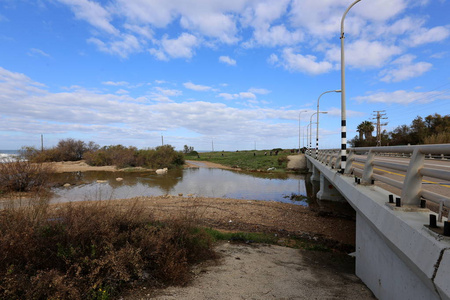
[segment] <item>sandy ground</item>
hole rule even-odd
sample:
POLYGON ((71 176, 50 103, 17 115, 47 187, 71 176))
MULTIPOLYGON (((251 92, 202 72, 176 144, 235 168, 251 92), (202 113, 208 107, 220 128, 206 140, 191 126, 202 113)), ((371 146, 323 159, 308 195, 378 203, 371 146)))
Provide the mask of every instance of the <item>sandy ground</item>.
POLYGON ((195 278, 188 287, 170 287, 166 289, 149 292, 142 288, 123 298, 125 300, 148 299, 166 300, 179 299, 216 299, 220 300, 239 299, 375 299, 373 295, 352 272, 344 260, 336 260, 336 257, 329 253, 320 253, 312 251, 304 251, 280 246, 222 243, 216 248, 222 257, 216 264, 198 266, 192 270, 195 278))
MULTIPOLYGON (((137 288, 123 298, 127 300, 146 299, 331 299, 374 299, 372 294, 367 288, 354 274, 354 260, 345 253, 353 250, 355 241, 355 222, 350 213, 344 218, 334 216, 323 208, 327 206, 312 203, 310 209, 299 205, 274 202, 234 199, 191 197, 184 195, 172 196, 144 197, 128 200, 111 200, 111 205, 121 205, 129 201, 138 201, 157 218, 164 219, 184 214, 197 220, 201 225, 228 231, 263 232, 270 233, 279 238, 279 244, 283 244, 283 239, 289 240, 292 236, 320 243, 335 250, 327 252, 296 249, 272 245, 262 245, 222 243, 216 246, 216 251, 222 255, 220 260, 197 266, 193 270, 193 280, 186 287, 172 287, 150 292, 145 287, 137 288)), ((57 172, 87 171, 91 170, 118 171, 113 167, 91 167, 82 162, 54 163, 57 172)), ((201 167, 227 168, 210 162, 201 162, 201 167)), ((185 167, 200 167, 196 162, 185 167)))

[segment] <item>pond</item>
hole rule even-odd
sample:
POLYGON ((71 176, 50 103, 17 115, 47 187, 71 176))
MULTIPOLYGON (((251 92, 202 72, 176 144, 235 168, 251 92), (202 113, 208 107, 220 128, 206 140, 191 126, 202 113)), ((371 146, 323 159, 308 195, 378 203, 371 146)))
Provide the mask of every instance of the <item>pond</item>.
POLYGON ((60 186, 52 189, 55 195, 52 200, 59 202, 93 200, 123 199, 144 196, 176 195, 180 194, 198 196, 270 201, 274 201, 307 205, 306 199, 305 174, 246 173, 227 170, 201 167, 173 170, 169 170, 168 174, 158 175, 153 172, 79 172, 58 174, 56 179, 60 184, 71 183, 69 187, 60 186), (295 201, 290 199, 292 195, 297 196, 295 201), (124 178, 120 181, 116 181, 117 177, 124 178))

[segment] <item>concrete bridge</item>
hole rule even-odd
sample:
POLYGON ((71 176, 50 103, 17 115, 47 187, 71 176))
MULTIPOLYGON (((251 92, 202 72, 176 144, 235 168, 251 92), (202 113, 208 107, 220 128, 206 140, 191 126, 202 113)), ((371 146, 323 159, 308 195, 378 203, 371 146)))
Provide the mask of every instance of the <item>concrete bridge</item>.
POLYGON ((320 200, 347 201, 356 210, 356 275, 361 278, 379 299, 450 299, 450 231, 450 222, 447 222, 450 203, 450 144, 433 145, 362 148, 347 149, 348 153, 346 168, 342 175, 339 171, 341 150, 325 150, 307 155, 307 167, 312 172, 311 180, 320 182, 320 189, 317 196, 320 200))

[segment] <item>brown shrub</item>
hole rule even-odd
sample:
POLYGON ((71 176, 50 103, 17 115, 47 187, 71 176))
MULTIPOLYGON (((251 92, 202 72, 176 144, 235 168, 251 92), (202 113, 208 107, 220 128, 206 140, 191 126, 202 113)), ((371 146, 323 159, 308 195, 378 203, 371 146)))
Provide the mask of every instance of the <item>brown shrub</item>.
POLYGON ((76 299, 99 298, 105 294, 112 296, 136 282, 145 280, 149 285, 158 283, 183 284, 189 279, 189 264, 204 259, 214 257, 211 238, 203 231, 192 226, 192 220, 173 220, 162 223, 154 221, 137 202, 125 207, 114 206, 112 202, 108 204, 98 203, 82 203, 64 205, 56 209, 50 209, 44 205, 7 209, 0 214, 0 289, 0 299, 14 299, 18 298, 37 299, 76 299))
POLYGON ((24 192, 35 191, 47 187, 50 177, 53 172, 52 166, 20 160, 6 163, 0 163, 0 191, 9 192, 24 192))

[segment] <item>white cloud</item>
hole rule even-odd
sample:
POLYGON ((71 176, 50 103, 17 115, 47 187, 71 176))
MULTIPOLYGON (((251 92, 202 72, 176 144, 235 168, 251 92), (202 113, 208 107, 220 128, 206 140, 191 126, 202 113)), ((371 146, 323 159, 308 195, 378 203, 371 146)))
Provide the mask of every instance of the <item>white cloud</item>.
MULTIPOLYGON (((239 109, 228 106, 222 103, 212 103, 199 101, 175 103, 165 95, 181 94, 173 90, 156 89, 157 93, 149 96, 155 103, 150 103, 143 97, 134 98, 127 95, 121 95, 89 91, 79 86, 75 91, 60 93, 51 93, 40 84, 34 82, 25 75, 0 68, 0 101, 2 105, 3 118, 4 122, 0 122, 0 131, 10 132, 15 131, 31 135, 42 132, 62 135, 75 132, 80 136, 86 135, 93 136, 96 142, 111 144, 123 143, 125 139, 135 139, 131 144, 138 146, 141 139, 148 141, 153 131, 158 133, 162 130, 182 128, 185 130, 205 135, 214 132, 215 136, 227 136, 234 139, 254 135, 262 138, 276 136, 290 137, 294 128, 275 121, 281 116, 288 120, 291 115, 295 121, 298 116, 297 110, 251 108, 247 109, 239 109)), ((242 92, 238 96, 253 102, 256 96, 250 92, 242 92)))
POLYGON ((267 94, 271 92, 265 89, 259 89, 251 88, 253 89, 249 89, 249 91, 245 92, 241 92, 232 94, 228 93, 220 93, 216 96, 219 97, 226 99, 224 100, 242 99, 250 101, 250 100, 254 101, 258 97, 254 94, 267 94))
POLYGON ((256 95, 254 93, 248 92, 240 92, 239 95, 241 98, 246 99, 256 99, 256 95))
POLYGON ((276 64, 279 62, 279 59, 277 55, 275 54, 271 54, 267 60, 268 63, 271 64, 275 65, 276 64))
POLYGON ((235 64, 236 66, 236 60, 233 59, 228 56, 220 56, 219 59, 220 62, 230 65, 234 66, 235 64))
POLYGON ((150 49, 150 53, 160 60, 167 60, 168 56, 172 58, 185 58, 190 59, 194 54, 194 48, 199 45, 199 40, 194 35, 187 33, 182 33, 178 38, 174 39, 169 39, 166 35, 160 42, 160 49, 150 49))
POLYGON ((273 47, 294 45, 304 40, 304 35, 302 31, 298 30, 293 31, 289 31, 284 25, 278 25, 270 27, 269 25, 255 29, 253 38, 251 41, 244 43, 244 47, 253 47, 259 45, 273 47))
POLYGON ((208 86, 202 85, 193 84, 192 82, 187 82, 183 84, 185 87, 185 88, 197 91, 208 91, 212 89, 212 88, 208 86))
POLYGON ((249 92, 256 94, 268 94, 272 91, 262 88, 251 88, 250 87, 249 92))
POLYGON ((430 63, 424 62, 413 63, 413 61, 416 57, 412 55, 404 55, 399 58, 393 61, 392 65, 396 66, 395 68, 391 68, 380 72, 381 77, 382 75, 381 81, 388 82, 397 82, 405 80, 412 78, 417 77, 430 70, 432 66, 430 63))
POLYGON ((116 94, 123 94, 121 95, 125 94, 129 94, 129 91, 122 89, 120 89, 116 91, 116 94))
POLYGON ((364 18, 376 21, 385 21, 390 19, 398 15, 406 9, 409 5, 408 0, 379 0, 375 1, 364 1, 356 5, 352 9, 352 13, 356 14, 364 18))
POLYGON ((290 48, 283 49, 282 57, 282 61, 280 63, 284 68, 291 71, 295 71, 302 72, 314 75, 325 73, 330 71, 333 67, 331 63, 326 61, 317 62, 317 57, 310 55, 306 55, 298 54, 294 53, 294 49, 290 48))
POLYGON ((417 92, 401 90, 399 90, 392 92, 384 92, 370 93, 366 96, 361 96, 353 98, 357 101, 361 103, 365 102, 370 103, 374 103, 399 104, 406 105, 414 103, 429 103, 439 99, 450 99, 449 95, 441 94, 443 93, 438 91, 424 92, 417 92))
POLYGON ((237 98, 240 96, 237 94, 224 93, 220 93, 216 96, 219 97, 221 97, 225 99, 226 100, 232 100, 237 98))
POLYGON ((134 35, 126 34, 122 34, 114 40, 106 43, 98 38, 90 38, 86 41, 95 45, 96 45, 99 50, 106 53, 118 55, 123 58, 127 58, 130 54, 142 51, 142 46, 140 42, 134 35))
POLYGON ((42 50, 35 48, 31 48, 28 53, 29 56, 35 56, 37 55, 46 57, 50 57, 51 56, 42 50))
POLYGON ((120 81, 116 82, 112 81, 106 81, 101 83, 104 85, 117 86, 125 86, 129 85, 129 83, 125 81, 120 81))
MULTIPOLYGON (((399 47, 394 45, 386 45, 378 41, 359 40, 345 45, 346 65, 358 68, 377 68, 386 64, 392 56, 400 54, 403 50, 399 47)), ((326 57, 332 61, 340 62, 341 49, 337 47, 334 47, 326 52, 326 57)))
POLYGON ((154 32, 153 31, 149 26, 141 26, 130 24, 124 24, 124 28, 125 28, 144 37, 148 39, 152 39, 153 37, 154 32))
POLYGON ((156 90, 160 93, 166 96, 178 96, 182 95, 182 91, 178 90, 170 89, 166 89, 159 87, 155 87, 155 91, 156 90))
POLYGON ((411 36, 410 40, 408 42, 409 45, 414 46, 418 46, 420 45, 429 43, 442 41, 446 39, 450 36, 450 27, 446 26, 446 27, 442 26, 438 26, 430 29, 422 28, 418 31, 414 32, 411 36))
POLYGON ((71 8, 75 15, 78 19, 85 20, 93 26, 106 32, 110 34, 117 35, 120 33, 110 22, 112 18, 111 14, 105 9, 99 3, 87 0, 56 0, 67 5, 71 8))

